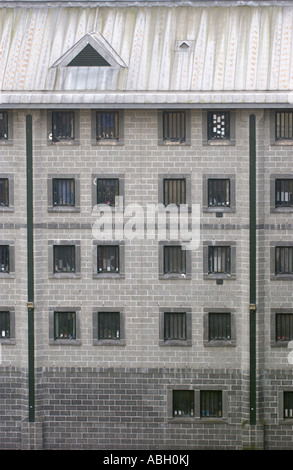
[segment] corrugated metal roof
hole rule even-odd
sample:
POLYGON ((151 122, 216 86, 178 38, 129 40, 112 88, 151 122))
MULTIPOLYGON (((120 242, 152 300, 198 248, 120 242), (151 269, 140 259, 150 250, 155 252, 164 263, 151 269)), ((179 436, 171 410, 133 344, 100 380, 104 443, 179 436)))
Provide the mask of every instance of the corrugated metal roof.
POLYGON ((33 5, 0 9, 0 99, 3 104, 58 104, 64 100, 71 105, 113 103, 143 104, 214 103, 292 103, 293 77, 293 6, 286 5, 254 6, 181 6, 179 1, 177 7, 125 5, 121 7, 101 6, 89 7, 33 5), (51 67, 89 32, 95 32, 106 40, 127 67, 51 67))

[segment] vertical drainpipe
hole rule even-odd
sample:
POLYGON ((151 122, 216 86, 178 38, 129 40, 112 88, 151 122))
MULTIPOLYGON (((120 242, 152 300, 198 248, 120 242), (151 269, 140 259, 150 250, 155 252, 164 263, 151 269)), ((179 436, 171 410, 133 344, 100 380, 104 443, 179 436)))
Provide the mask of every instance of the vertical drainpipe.
POLYGON ((33 169, 32 146, 32 115, 26 115, 26 152, 27 174, 27 298, 28 320, 28 389, 29 411, 29 422, 35 422, 35 397, 34 358, 34 265, 33 242, 33 169))
POLYGON ((249 120, 249 155, 250 159, 249 180, 250 215, 250 425, 256 425, 256 126, 255 115, 251 114, 249 120))

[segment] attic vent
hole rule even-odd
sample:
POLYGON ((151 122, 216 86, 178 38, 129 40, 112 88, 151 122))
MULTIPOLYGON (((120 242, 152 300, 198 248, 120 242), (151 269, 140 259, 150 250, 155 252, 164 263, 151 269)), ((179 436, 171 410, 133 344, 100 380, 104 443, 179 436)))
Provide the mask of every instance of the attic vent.
POLYGON ((92 67, 111 66, 90 44, 87 44, 81 51, 68 65, 69 66, 77 66, 92 67))
POLYGON ((184 41, 179 45, 179 50, 188 50, 190 47, 188 43, 184 41))

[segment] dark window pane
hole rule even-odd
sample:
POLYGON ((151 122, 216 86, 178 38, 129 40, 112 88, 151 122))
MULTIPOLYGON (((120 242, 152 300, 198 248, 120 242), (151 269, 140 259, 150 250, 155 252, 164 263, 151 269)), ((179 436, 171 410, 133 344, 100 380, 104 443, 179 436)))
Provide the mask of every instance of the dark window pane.
POLYGON ((185 129, 185 112, 163 112, 163 139, 178 142, 184 142, 186 138, 185 129))
POLYGON ((209 246, 208 255, 209 273, 221 273, 225 274, 230 273, 230 246, 209 246))
POLYGON ((275 136, 277 140, 280 139, 292 139, 293 137, 293 113, 291 112, 283 111, 285 112, 276 112, 275 119, 275 136))
POLYGON ((276 341, 291 341, 293 338, 293 313, 287 314, 276 313, 276 341))
POLYGON ((76 312, 54 312, 54 339, 76 339, 76 312))
POLYGON ((201 391, 200 394, 200 402, 201 416, 204 417, 222 417, 222 392, 220 391, 201 391))
POLYGON ((57 245, 53 247, 54 253, 54 273, 65 273, 75 272, 75 246, 67 245, 57 245))
POLYGON ((115 206, 115 198, 119 196, 119 180, 117 179, 110 179, 106 178, 108 179, 97 179, 97 204, 107 204, 111 206, 115 206))
POLYGON ((0 314, 0 339, 7 338, 11 337, 10 336, 10 312, 8 311, 1 311, 0 314))
POLYGON ((174 390, 173 393, 173 416, 180 417, 178 416, 185 417, 190 416, 194 416, 194 394, 193 390, 174 390))
POLYGON ((293 272, 293 247, 276 247, 275 250, 275 273, 278 274, 292 274, 293 272))
POLYGON ((221 206, 224 207, 230 207, 230 179, 208 179, 208 206, 213 207, 221 206))
POLYGON ((97 140, 104 139, 119 139, 119 112, 114 112, 106 111, 104 112, 97 112, 96 117, 96 134, 97 140))
POLYGON ((0 206, 8 206, 9 204, 9 182, 8 178, 0 178, 0 206))
POLYGON ((186 340, 186 313, 172 313, 166 312, 164 315, 164 340, 186 340))
POLYGON ((74 119, 74 112, 53 112, 52 116, 53 134, 53 140, 56 141, 63 140, 67 140, 67 139, 71 140, 75 138, 74 119))
POLYGON ((208 115, 208 140, 219 139, 230 139, 230 112, 209 112, 208 115))
POLYGON ((102 245, 97 247, 97 269, 98 273, 119 273, 119 246, 110 245, 110 246, 106 245, 102 245))
POLYGON ((164 246, 164 274, 171 273, 175 273, 182 274, 186 273, 186 251, 180 246, 164 246))
POLYGON ((75 206, 75 179, 62 179, 56 178, 58 179, 53 179, 53 206, 75 206))
POLYGON ((288 392, 284 392, 284 419, 288 419, 293 418, 293 392, 289 391, 288 392))
POLYGON ((120 339, 120 312, 98 312, 98 339, 114 339, 112 340, 120 339))
POLYGON ((231 340, 231 314, 227 312, 228 313, 209 313, 209 340, 231 340))
POLYGON ((2 112, 4 111, 0 112, 0 139, 4 140, 8 139, 8 116, 7 112, 2 112))
POLYGON ((186 179, 164 179, 163 184, 163 192, 164 190, 163 199, 164 205, 174 204, 178 205, 186 203, 186 179))
POLYGON ((275 203, 276 207, 283 206, 292 206, 293 204, 293 180, 291 179, 277 179, 275 183, 275 203))
POLYGON ((9 246, 7 245, 0 245, 0 272, 5 272, 9 273, 10 268, 9 265, 9 246))

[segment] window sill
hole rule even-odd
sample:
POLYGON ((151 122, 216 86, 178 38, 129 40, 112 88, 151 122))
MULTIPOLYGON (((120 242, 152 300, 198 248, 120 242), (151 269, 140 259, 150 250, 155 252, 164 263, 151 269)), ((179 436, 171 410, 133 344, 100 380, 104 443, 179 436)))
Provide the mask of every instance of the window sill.
POLYGON ((81 340, 79 339, 55 339, 57 340, 52 339, 50 341, 49 339, 49 344, 52 345, 72 346, 80 346, 81 344, 81 340))
POLYGON ((93 345, 96 346, 125 346, 126 344, 126 343, 125 339, 102 339, 98 340, 93 340, 93 345))
POLYGON ((191 417, 173 417, 169 419, 170 424, 185 423, 202 423, 215 424, 219 424, 228 423, 228 422, 227 418, 222 417, 218 418, 206 417, 193 417, 189 416, 191 417))
POLYGON ((271 142, 271 146, 293 146, 293 139, 279 139, 281 140, 276 140, 271 142))
POLYGON ((191 340, 187 339, 188 340, 159 340, 159 346, 166 347, 191 347, 192 345, 192 344, 191 340))
POLYGON ((159 279, 164 280, 190 280, 191 278, 191 274, 171 274, 164 274, 160 273, 159 275, 159 279))
POLYGON ((216 206, 212 207, 206 207, 201 210, 205 213, 222 213, 220 212, 227 213, 234 213, 236 212, 235 208, 222 206, 216 206))
POLYGON ((204 274, 203 278, 205 279, 203 280, 236 280, 236 275, 234 274, 214 274, 210 273, 212 274, 204 274))
POLYGON ((76 146, 80 145, 80 142, 77 140, 67 140, 63 139, 65 140, 56 141, 50 140, 48 141, 48 145, 59 146, 76 146))
POLYGON ((14 212, 14 207, 10 206, 0 206, 0 212, 10 212, 8 213, 14 212))
POLYGON ((11 146, 13 145, 13 141, 11 140, 0 140, 0 146, 5 146, 9 145, 7 146, 11 146))
POLYGON ((281 214, 288 213, 292 213, 293 211, 293 206, 289 206, 285 207, 273 207, 269 210, 273 213, 283 213, 281 214))
POLYGON ((218 140, 207 140, 204 144, 204 145, 211 146, 235 146, 236 144, 237 143, 233 140, 226 139, 220 140, 220 139, 218 140))
POLYGON ((277 274, 275 275, 271 275, 271 278, 269 278, 273 281, 277 281, 288 280, 293 281, 293 274, 277 274))
POLYGON ((15 338, 0 338, 0 344, 15 345, 16 343, 16 342, 15 338))
POLYGON ((236 347, 236 340, 204 340, 204 346, 207 347, 225 347, 223 348, 230 347, 236 347))
POLYGON ((1 278, 5 279, 3 278, 7 279, 11 279, 15 278, 15 274, 13 273, 0 272, 0 280, 1 278))
POLYGON ((124 279, 124 274, 120 273, 93 273, 92 278, 95 279, 124 279))
POLYGON ((81 273, 70 273, 64 272, 66 273, 54 273, 49 275, 49 279, 80 279, 81 277, 81 273))
POLYGON ((107 139, 104 140, 100 139, 102 140, 92 141, 92 145, 95 146, 123 146, 124 144, 124 142, 117 139, 109 140, 111 139, 107 140, 107 139))
POLYGON ((80 212, 80 208, 76 206, 69 207, 55 206, 54 207, 50 206, 47 210, 52 213, 74 213, 80 212))
POLYGON ((160 146, 190 146, 191 144, 191 142, 184 140, 186 141, 179 141, 163 140, 164 141, 159 141, 158 144, 160 146))
POLYGON ((290 341, 289 340, 287 341, 283 340, 285 341, 276 341, 272 340, 270 344, 272 346, 270 347, 277 348, 284 348, 288 349, 288 345, 290 341))

